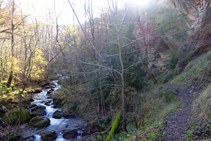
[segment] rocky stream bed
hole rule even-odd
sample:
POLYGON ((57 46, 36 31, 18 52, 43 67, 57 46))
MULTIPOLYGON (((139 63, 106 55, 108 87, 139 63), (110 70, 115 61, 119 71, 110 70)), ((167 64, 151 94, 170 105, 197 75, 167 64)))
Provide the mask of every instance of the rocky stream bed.
POLYGON ((23 131, 23 135, 25 140, 30 141, 34 140, 35 141, 49 141, 53 140, 58 141, 65 141, 71 138, 75 139, 83 137, 82 136, 82 126, 84 122, 82 119, 78 118, 65 118, 62 116, 62 112, 61 108, 55 108, 51 94, 55 91, 60 88, 60 86, 57 82, 59 81, 51 81, 50 85, 46 85, 45 87, 42 91, 38 93, 33 95, 33 100, 35 101, 32 101, 30 107, 29 105, 30 113, 33 115, 37 115, 31 119, 29 124, 24 124, 21 128, 23 131))
MULTIPOLYGON (((66 114, 64 118, 62 108, 54 104, 52 96, 55 91, 61 87, 58 83, 58 79, 45 85, 42 89, 34 91, 34 93, 29 95, 22 100, 23 107, 21 111, 22 119, 22 124, 19 129, 17 135, 13 140, 18 140, 21 138, 25 141, 67 141, 70 139, 76 140, 80 139, 88 133, 89 128, 87 123, 83 119, 76 117, 69 116, 66 114)), ((19 109, 18 102, 11 98, 7 97, 0 101, 0 130, 2 132, 5 126, 9 123, 13 125, 17 125, 19 117, 19 109)), ((1 136, 0 140, 3 139, 1 136)))

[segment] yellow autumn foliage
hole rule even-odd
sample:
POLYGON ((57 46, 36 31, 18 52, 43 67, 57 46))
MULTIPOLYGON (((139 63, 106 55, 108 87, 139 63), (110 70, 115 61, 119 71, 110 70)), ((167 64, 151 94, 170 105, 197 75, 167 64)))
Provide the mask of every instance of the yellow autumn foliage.
MULTIPOLYGON (((16 58, 18 57, 13 56, 15 57, 11 58, 11 60, 7 62, 7 66, 9 69, 9 70, 13 69, 12 70, 15 74, 19 72, 20 70, 20 61, 16 58), (11 69, 11 65, 13 64, 13 66, 11 69)), ((6 56, 6 55, 5 54, 5 56, 6 56)))
POLYGON ((36 46, 34 52, 31 62, 31 71, 30 76, 33 78, 41 78, 43 76, 45 69, 46 68, 44 68, 47 63, 47 62, 43 57, 43 53, 41 49, 40 50, 38 46, 36 46))

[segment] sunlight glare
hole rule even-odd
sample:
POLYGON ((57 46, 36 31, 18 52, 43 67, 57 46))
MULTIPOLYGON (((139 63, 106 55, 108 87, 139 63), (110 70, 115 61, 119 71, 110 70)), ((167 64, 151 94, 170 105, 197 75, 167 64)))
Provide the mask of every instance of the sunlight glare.
MULTIPOLYGON (((150 6, 150 5, 152 1, 153 0, 126 0, 128 2, 130 3, 131 2, 136 5, 141 7, 146 8, 149 6, 150 6)), ((126 1, 125 0, 121 0, 120 1, 124 2, 122 1, 126 1)))
POLYGON ((150 4, 150 0, 135 0, 135 2, 139 5, 143 7, 148 7, 150 4))

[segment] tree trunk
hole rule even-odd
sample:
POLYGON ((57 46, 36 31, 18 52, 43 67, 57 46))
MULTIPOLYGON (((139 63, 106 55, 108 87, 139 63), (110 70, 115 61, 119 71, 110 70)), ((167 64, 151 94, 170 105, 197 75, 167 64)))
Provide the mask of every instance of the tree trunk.
POLYGON ((119 48, 119 58, 121 66, 121 72, 122 70, 121 75, 122 90, 122 109, 123 113, 122 114, 123 128, 124 131, 128 131, 126 129, 126 117, 125 102, 125 76, 124 78, 125 73, 124 66, 122 58, 121 44, 120 41, 119 32, 117 33, 117 37, 119 48))
POLYGON ((7 84, 7 87, 10 87, 11 84, 13 79, 13 70, 14 64, 13 60, 14 56, 14 26, 13 22, 14 14, 14 0, 11 2, 13 2, 12 5, 12 13, 11 28, 12 32, 11 37, 11 46, 12 60, 10 74, 7 84))

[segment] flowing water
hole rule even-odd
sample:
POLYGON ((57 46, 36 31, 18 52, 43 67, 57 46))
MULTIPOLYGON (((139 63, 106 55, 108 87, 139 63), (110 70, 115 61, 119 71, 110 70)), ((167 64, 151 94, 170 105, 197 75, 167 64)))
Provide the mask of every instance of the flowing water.
MULTIPOLYGON (((47 131, 54 131, 57 133, 57 137, 56 141, 68 141, 68 140, 63 138, 62 136, 63 131, 69 129, 74 129, 75 127, 83 122, 83 120, 79 118, 66 118, 56 119, 52 117, 53 113, 58 110, 61 111, 61 108, 53 108, 53 101, 48 95, 47 97, 47 92, 51 90, 52 89, 45 89, 41 92, 37 94, 33 94, 35 95, 33 97, 34 101, 30 103, 33 104, 44 106, 46 107, 46 115, 44 115, 50 119, 50 124, 48 127, 40 129, 32 128, 31 126, 31 129, 27 129, 27 131, 24 131, 24 136, 27 137, 34 135, 35 137, 35 141, 41 141, 41 137, 39 134, 40 132, 47 131), (45 102, 50 102, 49 105, 50 106, 45 105, 45 102)), ((52 92, 53 92, 60 88, 61 87, 58 83, 57 84, 58 80, 52 81, 56 86, 52 92)), ((78 138, 82 137, 79 135, 78 135, 77 139, 78 138)), ((80 135, 81 131, 78 131, 78 132, 80 135)))

